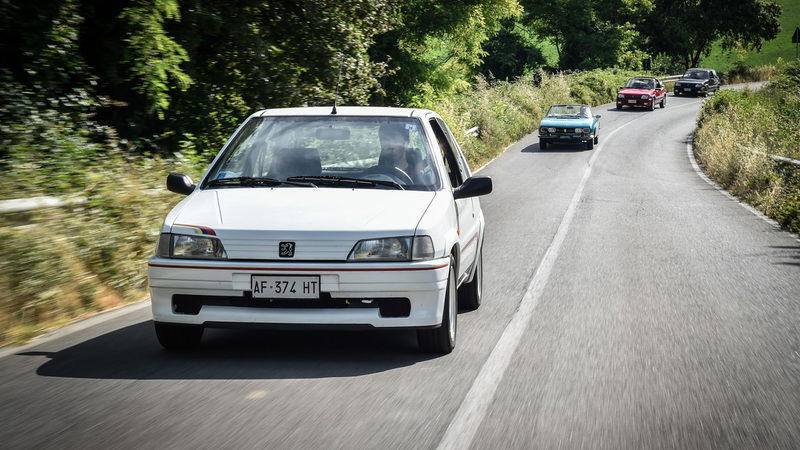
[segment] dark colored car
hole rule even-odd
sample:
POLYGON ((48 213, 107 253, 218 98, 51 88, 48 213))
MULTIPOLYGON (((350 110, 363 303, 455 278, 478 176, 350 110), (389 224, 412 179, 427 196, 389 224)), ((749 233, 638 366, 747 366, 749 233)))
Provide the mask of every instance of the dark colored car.
POLYGON ((683 95, 704 96, 717 91, 720 87, 720 80, 714 69, 691 68, 687 70, 685 74, 675 83, 674 91, 674 95, 678 96, 683 95))
POLYGON ((623 106, 647 108, 652 111, 658 103, 661 108, 665 108, 667 94, 666 89, 662 83, 658 79, 651 77, 636 77, 628 80, 618 93, 616 105, 616 109, 622 109, 623 106))

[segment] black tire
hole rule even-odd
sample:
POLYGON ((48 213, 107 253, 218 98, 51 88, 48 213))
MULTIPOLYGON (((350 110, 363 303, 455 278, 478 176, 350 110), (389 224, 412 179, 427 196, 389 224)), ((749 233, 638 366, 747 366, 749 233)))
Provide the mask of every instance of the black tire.
POLYGON ((655 98, 654 100, 650 102, 650 104, 648 108, 649 111, 654 111, 655 109, 655 98))
POLYGON ((594 143, 596 146, 599 142, 599 136, 595 135, 594 138, 594 143))
POLYGON ((616 105, 616 109, 619 110, 623 109, 622 108, 622 106, 620 105, 616 105))
POLYGON ((439 327, 428 329, 423 329, 417 330, 417 338, 420 351, 425 353, 448 354, 454 349, 456 340, 457 322, 457 297, 456 282, 455 261, 451 256, 447 291, 446 293, 442 321, 439 327))
POLYGON ((674 96, 678 97, 682 95, 678 92, 676 90, 674 93, 674 96))
POLYGON ((548 148, 547 147, 548 143, 545 141, 540 141, 540 150, 544 150, 548 148))
POLYGON ((592 140, 590 140, 585 143, 585 148, 588 150, 592 150, 594 147, 594 141, 592 140))
POLYGON ((473 311, 478 309, 481 305, 482 289, 482 249, 480 249, 476 259, 476 263, 475 272, 471 281, 462 285, 458 291, 458 304, 459 308, 468 311, 473 311))
POLYGON ((660 103, 660 108, 664 109, 666 106, 666 94, 665 94, 660 103))
POLYGON ((181 351, 190 350, 198 347, 202 337, 204 329, 202 326, 189 326, 155 322, 154 324, 157 337, 160 344, 166 349, 172 351, 181 351))

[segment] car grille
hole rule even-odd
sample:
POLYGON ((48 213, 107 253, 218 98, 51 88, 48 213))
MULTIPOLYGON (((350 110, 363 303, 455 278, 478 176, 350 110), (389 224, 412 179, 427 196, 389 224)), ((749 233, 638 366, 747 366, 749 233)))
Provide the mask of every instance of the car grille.
POLYGON ((569 133, 569 134, 577 132, 575 131, 576 129, 574 128, 556 128, 556 133, 569 133))
POLYGON ((355 240, 324 240, 294 239, 289 236, 282 239, 248 239, 223 236, 222 240, 229 259, 258 260, 279 260, 284 259, 291 260, 344 261, 355 244, 355 240), (282 241, 296 242, 294 256, 289 258, 281 258, 279 254, 279 246, 282 241))
POLYGON ((625 99, 637 100, 641 99, 641 95, 631 94, 626 94, 625 97, 625 99))

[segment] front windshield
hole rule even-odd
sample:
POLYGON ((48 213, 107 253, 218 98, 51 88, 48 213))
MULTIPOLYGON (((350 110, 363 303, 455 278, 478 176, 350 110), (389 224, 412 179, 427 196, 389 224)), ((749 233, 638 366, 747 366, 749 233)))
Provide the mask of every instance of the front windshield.
POLYGON ((643 79, 633 78, 628 80, 624 86, 625 88, 640 89, 655 89, 655 83, 653 79, 643 79))
POLYGON ((581 117, 586 118, 591 117, 591 111, 589 107, 585 105, 552 105, 547 112, 547 117, 581 117))
MULTIPOLYGON (((205 185, 221 185, 220 180, 241 178, 268 178, 280 181, 304 181, 320 187, 337 187, 342 179, 370 180, 376 183, 358 183, 357 188, 385 188, 388 184, 410 190, 434 190, 439 188, 439 180, 428 143, 419 120, 410 118, 392 117, 301 116, 284 117, 252 118, 246 123, 207 177, 205 185)), ((354 188, 352 183, 340 186, 354 188)))
POLYGON ((709 78, 708 73, 708 71, 702 70, 689 70, 684 74, 684 78, 697 79, 707 79, 709 78))

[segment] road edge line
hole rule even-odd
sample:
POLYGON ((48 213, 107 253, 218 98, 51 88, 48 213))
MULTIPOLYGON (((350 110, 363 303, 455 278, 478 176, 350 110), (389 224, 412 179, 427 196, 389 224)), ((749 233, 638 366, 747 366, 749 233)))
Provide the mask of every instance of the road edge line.
POLYGON ((756 208, 735 196, 707 176, 697 162, 694 152, 694 137, 691 133, 686 142, 687 155, 692 167, 699 177, 729 199, 735 202, 776 229, 786 233, 795 240, 800 242, 800 236, 781 227, 779 223, 773 219, 767 216, 756 208))

